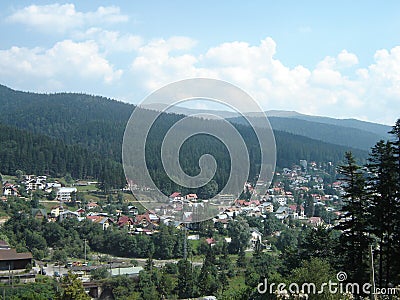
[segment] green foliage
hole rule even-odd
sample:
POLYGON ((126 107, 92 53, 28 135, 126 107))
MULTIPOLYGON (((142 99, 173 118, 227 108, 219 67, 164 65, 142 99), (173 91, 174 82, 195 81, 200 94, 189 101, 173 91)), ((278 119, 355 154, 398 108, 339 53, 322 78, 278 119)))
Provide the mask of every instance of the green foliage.
POLYGON ((82 281, 78 278, 79 277, 71 272, 69 272, 68 275, 63 277, 61 282, 63 288, 61 293, 57 298, 57 299, 62 300, 89 300, 91 299, 86 293, 83 287, 82 281))
MULTIPOLYGON (((5 287, 4 294, 7 297, 4 299, 10 299, 15 300, 19 299, 26 300, 39 300, 56 299, 57 293, 57 287, 56 289, 57 284, 54 279, 49 277, 46 277, 34 283, 27 283, 23 285, 16 288, 5 287)), ((0 287, 0 296, 3 297, 3 291, 0 287)))
MULTIPOLYGON (((49 95, 20 92, 0 86, 0 106, 9 113, 0 116, 0 122, 9 126, 16 127, 25 131, 17 130, 10 127, 2 127, 0 131, 0 161, 5 161, 0 170, 5 174, 12 174, 19 168, 31 173, 65 176, 68 171, 75 178, 93 177, 99 179, 101 189, 107 194, 113 187, 121 187, 125 185, 125 179, 121 164, 121 147, 126 124, 133 110, 137 108, 132 105, 104 98, 81 94, 63 93, 49 95)), ((184 116, 173 114, 162 114, 150 131, 146 151, 147 164, 149 172, 157 186, 167 195, 174 191, 189 192, 197 192, 204 197, 209 197, 225 185, 230 169, 229 153, 220 141, 208 135, 196 135, 183 143, 180 159, 183 170, 188 174, 196 175, 199 171, 198 160, 205 152, 213 155, 218 165, 217 171, 211 183, 197 190, 188 190, 179 186, 169 179, 163 170, 159 153, 161 143, 167 130, 184 116)), ((274 131, 278 151, 277 166, 286 167, 298 162, 299 157, 319 162, 326 161, 338 162, 345 151, 344 147, 328 144, 280 131, 274 131)), ((251 128, 242 124, 234 125, 243 137, 248 147, 251 162, 249 180, 254 179, 259 169, 260 156, 257 138, 251 128)), ((217 121, 208 121, 194 120, 205 126, 217 126, 217 121)), ((354 150, 355 155, 366 158, 366 152, 354 150)), ((150 111, 142 110, 144 115, 150 111)))
POLYGON ((236 219, 228 223, 228 234, 231 238, 231 242, 229 245, 229 252, 232 253, 239 253, 240 251, 244 251, 248 245, 250 236, 250 229, 248 224, 245 219, 241 218, 236 218, 236 219))
POLYGON ((347 152, 345 156, 345 165, 339 166, 339 173, 343 176, 342 180, 346 183, 345 189, 344 202, 342 209, 343 214, 337 228, 343 231, 340 240, 340 250, 343 260, 342 265, 342 269, 347 272, 352 282, 364 282, 368 280, 369 266, 368 261, 369 251, 369 247, 371 240, 365 233, 367 230, 367 212, 369 204, 367 198, 367 193, 365 187, 365 175, 362 171, 360 166, 357 165, 351 152, 347 152))
POLYGON ((178 282, 177 286, 178 296, 181 298, 189 298, 194 296, 195 290, 195 279, 193 271, 193 267, 191 263, 189 261, 185 260, 179 260, 177 266, 178 264, 178 282))
POLYGON ((49 174, 55 177, 60 177, 70 172, 70 176, 66 176, 70 183, 72 180, 71 175, 75 178, 93 177, 102 180, 103 184, 109 187, 123 187, 125 183, 122 166, 118 163, 109 159, 105 159, 99 155, 91 152, 77 145, 69 145, 59 140, 5 126, 0 124, 0 165, 0 172, 7 174, 15 174, 20 181, 25 172, 36 174, 49 174), (24 171, 19 170, 24 169, 24 171))
POLYGON ((52 260, 58 262, 62 264, 65 264, 67 261, 67 252, 63 249, 55 249, 53 253, 52 260))
POLYGON ((109 271, 108 271, 107 267, 101 267, 91 270, 90 275, 92 280, 96 280, 105 279, 109 277, 110 275, 109 271))
MULTIPOLYGON (((304 261, 301 267, 293 270, 291 275, 289 278, 289 282, 297 283, 301 287, 305 283, 314 283, 317 288, 317 291, 319 291, 321 286, 330 282, 337 282, 336 275, 335 271, 331 268, 330 264, 323 260, 317 258, 313 258, 309 261, 304 261)), ((313 300, 325 300, 344 299, 343 295, 339 294, 340 293, 334 294, 329 293, 329 289, 325 286, 323 293, 319 294, 317 292, 309 293, 308 295, 308 299, 313 300)))

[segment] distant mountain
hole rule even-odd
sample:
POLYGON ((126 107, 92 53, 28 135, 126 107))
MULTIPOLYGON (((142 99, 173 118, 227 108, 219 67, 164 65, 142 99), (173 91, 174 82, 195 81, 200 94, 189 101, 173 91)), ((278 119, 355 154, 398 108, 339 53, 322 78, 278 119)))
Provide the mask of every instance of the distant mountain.
MULTIPOLYGON (((326 117, 312 116, 306 115, 293 111, 272 110, 265 112, 274 130, 283 131, 330 143, 353 148, 368 150, 381 139, 387 139, 389 136, 387 132, 391 130, 390 126, 369 122, 361 121, 354 119, 337 119, 326 117)), ((169 111, 181 114, 188 115, 200 113, 203 114, 213 114, 227 119, 232 122, 240 124, 247 124, 243 117, 234 112, 217 110, 193 109, 175 106, 169 111)), ((257 118, 261 116, 261 113, 250 113, 245 114, 247 118, 250 118, 257 123, 257 118)))
MULTIPOLYGON (((380 140, 389 137, 387 136, 382 136, 375 133, 351 127, 347 127, 322 123, 287 117, 268 117, 270 123, 273 129, 307 137, 329 143, 357 149, 368 150, 380 140)), ((247 122, 242 116, 237 118, 228 118, 228 120, 234 123, 247 124, 247 122)), ((260 117, 247 117, 255 124, 257 124, 257 119, 260 117)))
MULTIPOLYGON (((126 124, 133 110, 138 109, 133 105, 109 99, 103 97, 72 93, 42 94, 16 91, 0 85, 0 105, 2 113, 0 115, 0 123, 21 129, 29 133, 45 135, 58 142, 88 150, 95 157, 101 157, 105 159, 111 159, 120 164, 122 140, 126 124)), ((291 134, 289 130, 282 131, 274 130, 277 144, 277 161, 278 167, 288 167, 302 159, 320 162, 331 161, 335 163, 341 161, 346 150, 352 149, 355 155, 364 160, 367 156, 367 152, 349 147, 339 146, 332 143, 322 142, 308 137, 291 134)), ((166 177, 159 160, 156 156, 159 152, 158 145, 164 133, 170 126, 183 117, 183 115, 163 113, 160 119, 159 128, 149 140, 149 153, 153 154, 149 158, 150 173, 156 177, 154 181, 160 181, 168 188, 168 192, 176 187, 172 184, 166 184, 166 177)), ((198 162, 192 154, 208 153, 209 149, 214 149, 217 157, 227 160, 226 154, 206 138, 199 138, 191 146, 190 142, 187 147, 192 150, 181 159, 187 165, 183 168, 195 173, 198 167, 198 162)), ((248 126, 239 124, 235 125, 249 143, 250 148, 254 147, 256 143, 248 126)), ((217 174, 218 178, 224 178, 229 171, 229 164, 225 164, 222 173, 217 174)), ((217 121, 204 121, 212 126, 218 126, 217 121), (213 125, 209 122, 217 122, 213 125)), ((255 153, 253 162, 256 166, 259 162, 255 153)), ((257 172, 253 165, 252 171, 257 172)), ((0 164, 5 163, 0 160, 0 164)))
POLYGON ((292 118, 295 118, 308 121, 333 125, 345 127, 354 128, 374 133, 383 138, 388 138, 388 133, 391 129, 391 127, 386 125, 380 124, 354 119, 337 119, 328 117, 314 116, 307 115, 301 114, 297 114, 292 116, 292 118))

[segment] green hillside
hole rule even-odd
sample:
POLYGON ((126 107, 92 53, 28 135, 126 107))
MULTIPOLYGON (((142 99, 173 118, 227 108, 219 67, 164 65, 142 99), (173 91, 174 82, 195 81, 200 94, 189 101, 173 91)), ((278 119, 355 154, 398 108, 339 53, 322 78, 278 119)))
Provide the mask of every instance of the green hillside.
MULTIPOLYGON (((5 113, 0 115, 0 123, 7 125, 0 128, 3 133, 1 140, 2 146, 0 161, 2 173, 13 173, 17 168, 32 173, 62 174, 69 171, 75 178, 93 177, 102 178, 122 177, 121 154, 122 139, 126 124, 135 106, 102 97, 82 94, 63 93, 55 94, 39 94, 15 91, 0 85, 0 106, 5 113), (22 130, 15 130, 14 126, 22 130)), ((305 137, 275 130, 277 146, 277 167, 288 167, 302 159, 324 162, 329 161, 336 163, 342 159, 345 151, 350 148, 319 141, 305 137)), ((200 136, 186 141, 180 158, 184 171, 194 175, 198 170, 198 158, 203 154, 212 152, 220 166, 214 178, 220 187, 224 183, 230 170, 228 154, 224 146, 208 136, 200 136)), ((167 129, 184 116, 175 114, 163 114, 156 125, 157 130, 153 130, 148 140, 147 150, 148 167, 155 181, 165 188, 166 193, 180 188, 168 180, 159 157, 161 141, 167 129)), ((252 162, 250 178, 257 175, 259 163, 259 151, 253 130, 248 126, 236 124, 238 130, 244 138, 249 148, 252 162)), ((362 159, 366 158, 368 152, 353 149, 354 154, 362 159)), ((198 122, 207 122, 208 126, 218 126, 218 121, 202 121, 198 122)), ((120 179, 115 179, 113 184, 120 185, 120 179)))

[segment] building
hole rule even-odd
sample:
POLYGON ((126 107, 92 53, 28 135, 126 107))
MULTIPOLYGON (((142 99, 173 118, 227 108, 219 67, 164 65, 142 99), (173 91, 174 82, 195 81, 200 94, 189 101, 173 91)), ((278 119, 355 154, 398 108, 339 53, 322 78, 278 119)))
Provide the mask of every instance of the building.
POLYGON ((63 211, 64 213, 64 209, 63 206, 59 205, 52 207, 50 213, 51 216, 54 217, 58 217, 63 211))
POLYGON ((46 176, 39 176, 29 175, 25 175, 25 179, 22 183, 26 186, 26 190, 29 191, 44 190, 46 186, 46 182, 47 178, 46 176))
POLYGON ((65 202, 70 202, 72 199, 72 194, 77 192, 77 189, 75 188, 61 187, 57 192, 57 200, 65 202))
POLYGON ((26 269, 28 264, 32 264, 32 255, 30 252, 22 253, 17 253, 15 249, 5 248, 0 248, 0 270, 21 270, 26 269))
POLYGON ((40 220, 47 219, 47 213, 45 209, 32 209, 31 213, 33 218, 40 220))
POLYGON ((261 209, 262 213, 272 213, 274 208, 272 203, 270 202, 264 202, 263 204, 262 202, 261 209))
POLYGON ((256 247, 257 243, 260 243, 261 245, 262 239, 262 233, 256 228, 250 228, 251 235, 250 239, 251 247, 254 248, 256 247))
POLYGON ((87 219, 92 221, 93 222, 101 225, 103 230, 105 230, 109 228, 113 223, 113 221, 111 218, 103 216, 97 215, 93 216, 88 216, 87 219))
POLYGON ((307 169, 307 163, 308 165, 307 160, 300 160, 299 163, 302 168, 302 170, 306 171, 307 169))
POLYGON ((18 196, 18 189, 13 185, 9 183, 5 183, 3 187, 3 195, 6 196, 18 196))

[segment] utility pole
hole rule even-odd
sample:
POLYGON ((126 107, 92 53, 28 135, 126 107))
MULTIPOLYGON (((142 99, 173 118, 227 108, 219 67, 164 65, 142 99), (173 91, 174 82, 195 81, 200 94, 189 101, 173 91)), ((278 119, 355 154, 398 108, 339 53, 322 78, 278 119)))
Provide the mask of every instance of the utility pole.
POLYGON ((87 261, 87 250, 86 246, 87 244, 87 239, 84 239, 84 257, 85 261, 84 261, 86 265, 87 261))
POLYGON ((370 245, 370 261, 371 273, 371 277, 372 293, 370 293, 371 297, 371 300, 376 300, 375 287, 375 280, 374 263, 373 251, 373 247, 374 246, 370 245))
POLYGON ((186 237, 187 233, 186 223, 184 223, 184 257, 183 257, 185 261, 187 258, 187 235, 186 237))

